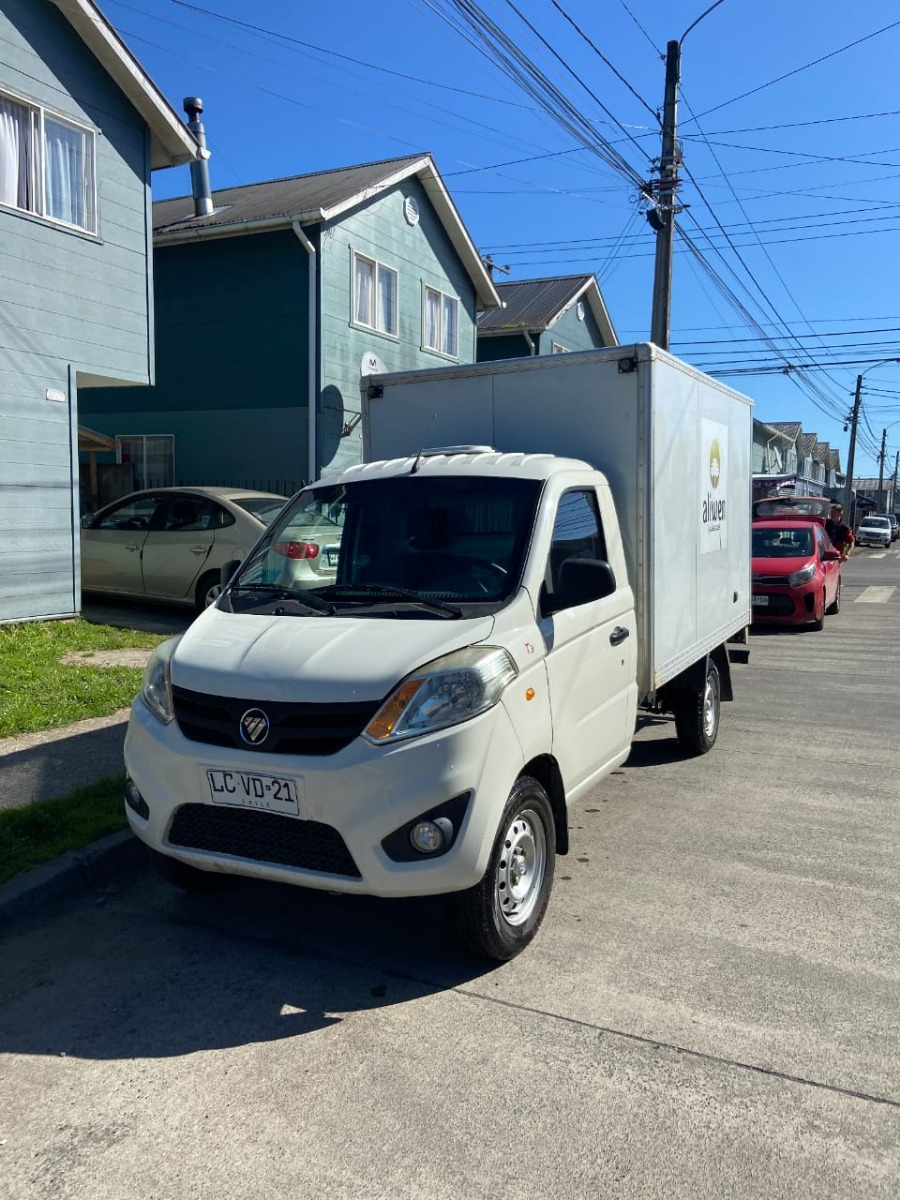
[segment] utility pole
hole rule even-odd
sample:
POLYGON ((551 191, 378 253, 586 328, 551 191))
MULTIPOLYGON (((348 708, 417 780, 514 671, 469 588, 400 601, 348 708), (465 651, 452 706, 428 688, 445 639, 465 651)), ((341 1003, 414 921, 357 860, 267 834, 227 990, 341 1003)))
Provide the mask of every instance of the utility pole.
POLYGON ((900 450, 895 454, 895 466, 893 476, 891 502, 891 507, 886 511, 896 512, 897 502, 898 472, 898 468, 900 468, 900 450))
POLYGON ((681 50, 681 41, 669 41, 667 45, 665 91, 662 127, 662 143, 659 167, 659 180, 652 185, 657 192, 656 205, 651 211, 651 223, 657 232, 650 341, 664 349, 669 349, 674 230, 676 209, 675 198, 678 185, 677 108, 681 50))
POLYGON ((884 512, 885 508, 883 487, 884 475, 884 470, 886 455, 886 441, 887 429, 885 428, 883 432, 879 457, 879 484, 878 489, 879 511, 884 512))
POLYGON ((845 488, 844 507, 845 517, 850 524, 851 528, 855 527, 855 520, 856 514, 851 512, 853 473, 857 432, 861 402, 863 375, 859 373, 857 377, 854 403, 850 421, 850 437, 845 488))

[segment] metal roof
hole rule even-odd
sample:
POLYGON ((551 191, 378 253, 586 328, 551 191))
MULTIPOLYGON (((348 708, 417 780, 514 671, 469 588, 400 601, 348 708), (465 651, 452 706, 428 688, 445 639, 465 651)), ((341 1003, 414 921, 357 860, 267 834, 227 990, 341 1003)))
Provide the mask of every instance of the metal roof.
POLYGON ((429 154, 417 154, 212 191, 214 211, 206 216, 196 216, 192 195, 153 203, 154 244, 160 245, 202 238, 234 236, 288 227, 295 223, 304 226, 328 221, 415 176, 425 190, 448 237, 466 267, 482 307, 494 307, 501 303, 497 291, 429 154))
POLYGON ((186 126, 92 0, 51 0, 143 118, 151 132, 151 169, 165 168, 197 160, 201 154, 200 147, 186 126))
POLYGON ((777 431, 786 435, 792 440, 796 440, 800 434, 803 426, 798 422, 769 422, 770 427, 777 431))
POLYGON ((606 345, 616 345, 618 341, 594 274, 575 275, 498 283, 497 288, 503 307, 480 314, 478 321, 478 334, 512 333, 520 330, 537 331, 550 329, 579 299, 586 302, 590 308, 606 345))

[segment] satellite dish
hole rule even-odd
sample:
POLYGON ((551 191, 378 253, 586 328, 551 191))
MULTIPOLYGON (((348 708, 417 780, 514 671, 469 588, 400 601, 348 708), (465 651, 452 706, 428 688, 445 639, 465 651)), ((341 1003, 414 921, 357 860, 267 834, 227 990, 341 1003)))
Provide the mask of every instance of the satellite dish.
POLYGON ((360 372, 361 376, 366 376, 374 374, 388 373, 388 368, 374 351, 368 351, 363 353, 360 366, 360 372))

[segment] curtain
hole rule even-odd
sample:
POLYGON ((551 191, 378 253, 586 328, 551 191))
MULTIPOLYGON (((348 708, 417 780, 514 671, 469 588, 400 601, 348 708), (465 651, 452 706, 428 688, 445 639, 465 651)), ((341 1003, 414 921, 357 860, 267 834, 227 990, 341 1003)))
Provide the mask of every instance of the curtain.
POLYGON ((453 297, 443 296, 443 352, 450 356, 456 356, 457 352, 457 302, 453 297))
POLYGON ((30 113, 25 107, 0 97, 0 203, 26 209, 30 207, 28 160, 30 113))
POLYGON ((373 285, 373 264, 359 257, 355 257, 355 266, 356 307, 355 318, 357 323, 370 326, 374 325, 372 313, 373 285))
POLYGON ((44 125, 45 177, 45 205, 46 215, 82 228, 88 228, 85 200, 85 136, 83 132, 45 116, 44 125))
POLYGON ((439 294, 427 288, 426 293, 426 333, 425 344, 429 349, 440 350, 439 331, 439 308, 440 298, 439 294))
POLYGON ((392 270, 385 268, 378 268, 378 306, 376 326, 379 330, 389 333, 396 333, 395 292, 395 275, 392 270))

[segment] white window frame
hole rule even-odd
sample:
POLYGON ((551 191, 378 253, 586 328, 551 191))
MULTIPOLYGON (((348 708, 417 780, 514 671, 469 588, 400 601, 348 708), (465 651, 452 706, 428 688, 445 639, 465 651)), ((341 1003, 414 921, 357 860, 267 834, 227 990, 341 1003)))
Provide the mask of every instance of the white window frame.
POLYGON ((460 303, 458 297, 426 284, 423 290, 422 323, 422 347, 425 351, 439 355, 445 359, 459 360, 459 319, 460 303), (437 339, 438 345, 434 345, 429 342, 429 326, 428 313, 429 295, 436 297, 438 301, 437 339), (446 345, 446 336, 444 315, 446 302, 452 305, 455 314, 452 347, 448 349, 446 345))
POLYGON ((0 207, 42 218, 64 228, 97 236, 98 229, 97 129, 67 115, 38 104, 12 92, 0 91, 0 99, 24 109, 28 117, 27 141, 25 151, 30 204, 25 206, 0 201, 0 207), (84 152, 81 161, 82 187, 82 201, 85 218, 84 224, 73 223, 48 212, 46 181, 47 154, 46 125, 47 119, 83 135, 84 152))
POLYGON ((159 487, 174 486, 175 473, 174 450, 174 435, 170 434, 119 434, 115 435, 116 447, 116 463, 123 463, 122 452, 122 441, 142 442, 140 468, 141 482, 135 484, 135 488, 140 491, 159 487), (166 439, 169 445, 168 459, 170 471, 170 477, 168 482, 148 484, 147 480, 148 472, 148 442, 149 438, 158 439, 166 439))
POLYGON ((567 353, 571 352, 569 348, 557 342, 553 341, 551 343, 551 353, 556 354, 567 353))
POLYGON ((370 255, 357 251, 351 251, 351 324, 393 338, 398 338, 399 320, 399 272, 394 268, 377 260, 370 255), (357 263, 364 263, 372 268, 372 293, 367 320, 360 319, 359 304, 357 263), (393 281, 393 297, 392 326, 388 327, 386 323, 379 320, 378 304, 379 288, 382 277, 391 277, 393 281))

